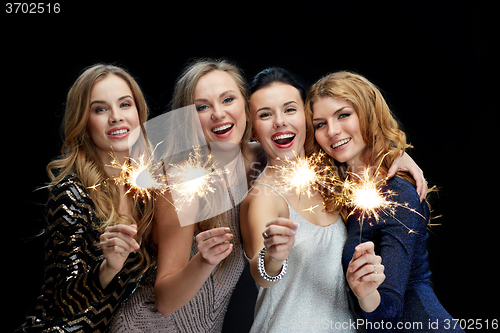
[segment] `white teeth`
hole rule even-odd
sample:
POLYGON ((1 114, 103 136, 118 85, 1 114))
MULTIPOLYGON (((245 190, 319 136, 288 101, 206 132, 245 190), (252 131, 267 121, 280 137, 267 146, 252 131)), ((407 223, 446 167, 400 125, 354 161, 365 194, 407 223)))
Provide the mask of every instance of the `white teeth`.
POLYGON ((227 125, 223 125, 219 127, 217 127, 213 129, 212 128, 212 132, 216 132, 224 130, 231 127, 232 126, 234 125, 232 124, 225 124, 227 125))
POLYGON ((272 140, 276 141, 281 139, 290 138, 294 137, 296 135, 294 134, 282 134, 284 135, 280 135, 272 138, 272 140))
POLYGON ((126 129, 120 129, 122 130, 117 130, 110 133, 108 134, 111 135, 119 135, 127 133, 129 131, 126 129))
POLYGON ((345 144, 351 140, 351 138, 347 138, 342 140, 341 140, 337 142, 333 145, 330 146, 334 149, 344 144, 345 144))

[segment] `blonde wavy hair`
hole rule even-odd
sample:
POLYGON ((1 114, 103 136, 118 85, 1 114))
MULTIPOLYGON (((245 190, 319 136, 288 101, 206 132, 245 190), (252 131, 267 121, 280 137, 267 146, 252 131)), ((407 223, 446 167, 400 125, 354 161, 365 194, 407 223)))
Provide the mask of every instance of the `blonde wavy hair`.
MULTIPOLYGON (((245 142, 249 140, 250 136, 251 116, 248 101, 249 97, 248 86, 242 72, 235 65, 224 59, 198 59, 186 66, 176 83, 172 99, 170 105, 171 110, 173 110, 194 104, 194 94, 197 83, 201 77, 211 72, 216 70, 225 72, 233 78, 237 85, 245 101, 245 106, 246 126, 240 146, 244 157, 245 142)), ((197 226, 198 230, 203 231, 218 227, 218 220, 224 226, 228 226, 226 214, 224 213, 198 223, 197 226)))
MULTIPOLYGON (((98 154, 95 146, 87 131, 87 126, 90 110, 90 95, 92 88, 96 82, 110 75, 115 75, 123 79, 131 89, 138 113, 141 129, 144 134, 143 124, 148 118, 148 108, 143 94, 134 78, 125 70, 116 66, 104 64, 96 64, 85 69, 72 86, 68 93, 64 117, 62 125, 64 136, 64 142, 62 146, 60 157, 50 162, 46 168, 51 181, 48 187, 50 189, 71 173, 75 173, 84 186, 88 188, 97 184, 104 184, 108 186, 101 186, 96 190, 90 190, 89 195, 95 206, 98 218, 103 222, 97 228, 102 231, 108 226, 123 223, 128 223, 126 217, 118 212, 120 200, 119 188, 111 181, 107 181, 109 177, 104 168, 104 163, 98 154)), ((152 265, 151 258, 148 251, 152 243, 150 235, 152 227, 153 209, 153 199, 134 200, 133 218, 138 228, 136 238, 141 244, 139 251, 141 258, 140 264, 136 267, 144 265, 143 270, 139 276, 152 265)))
MULTIPOLYGON (((310 88, 306 100, 306 116, 313 120, 313 106, 316 101, 324 97, 338 98, 348 101, 354 108, 359 118, 361 133, 366 146, 361 156, 362 161, 367 165, 376 167, 380 165, 381 176, 385 177, 390 167, 399 154, 412 146, 406 142, 406 135, 399 127, 398 123, 378 88, 364 77, 358 74, 346 71, 340 71, 328 75, 320 79, 310 88)), ((305 147, 307 155, 320 151, 321 147, 315 140, 314 133, 306 138, 305 147)), ((346 176, 346 165, 330 158, 330 163, 334 164, 341 175, 346 176)), ((415 187, 415 181, 407 172, 397 172, 396 175, 410 181, 415 187)), ((335 210, 330 200, 326 205, 327 210, 335 210)))

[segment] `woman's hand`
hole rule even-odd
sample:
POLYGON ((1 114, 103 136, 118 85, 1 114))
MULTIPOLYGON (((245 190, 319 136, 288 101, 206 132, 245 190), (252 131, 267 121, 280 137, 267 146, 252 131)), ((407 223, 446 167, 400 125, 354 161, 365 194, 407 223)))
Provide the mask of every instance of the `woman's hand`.
POLYGON ((398 171, 409 172, 415 180, 417 188, 416 189, 422 203, 425 198, 427 194, 428 186, 424 176, 423 172, 410 156, 405 152, 401 155, 400 155, 395 159, 387 173, 387 178, 392 178, 398 171))
POLYGON ((277 218, 268 222, 263 233, 264 241, 264 245, 267 250, 266 255, 273 261, 283 261, 288 258, 289 252, 293 246, 295 241, 295 235, 297 231, 298 223, 292 220, 284 218, 277 218))
POLYGON ((119 225, 110 226, 106 228, 104 233, 100 237, 100 245, 105 259, 103 261, 100 268, 100 281, 103 288, 105 288, 114 277, 122 268, 129 254, 140 248, 138 242, 133 238, 137 232, 137 225, 133 224, 134 225, 117 224, 119 225))
POLYGON ((200 233, 196 236, 196 240, 198 245, 198 250, 205 262, 211 265, 216 265, 225 258, 232 252, 233 246, 229 241, 235 237, 230 233, 230 229, 222 227, 223 228, 216 228, 205 231, 200 233))
POLYGON ((348 266, 346 276, 347 281, 351 289, 357 298, 362 309, 366 312, 371 312, 375 310, 380 303, 380 296, 377 290, 378 286, 385 280, 384 267, 381 263, 382 262, 382 258, 374 253, 374 242, 365 242, 356 247, 353 257, 348 266))

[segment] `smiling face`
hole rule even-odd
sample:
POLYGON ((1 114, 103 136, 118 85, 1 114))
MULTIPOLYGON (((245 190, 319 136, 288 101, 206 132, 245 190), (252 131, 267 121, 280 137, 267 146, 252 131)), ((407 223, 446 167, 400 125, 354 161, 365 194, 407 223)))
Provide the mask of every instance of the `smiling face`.
POLYGON ((204 75, 199 79, 194 91, 194 101, 205 137, 208 142, 228 142, 235 145, 239 145, 243 137, 246 125, 245 106, 245 99, 241 93, 237 84, 233 78, 227 73, 223 71, 215 70, 204 75))
POLYGON ((127 155, 132 144, 136 142, 140 131, 131 131, 139 127, 139 117, 132 92, 126 81, 116 75, 110 74, 97 81, 92 88, 90 95, 90 109, 89 118, 87 122, 87 131, 93 142, 97 148, 99 156, 105 161, 109 159, 109 153, 112 149, 117 155, 127 155))
POLYGON ((251 96, 250 103, 253 125, 253 139, 259 141, 266 152, 268 156, 268 163, 272 165, 277 163, 276 158, 284 159, 286 157, 289 159, 294 159, 294 153, 301 157, 304 157, 304 144, 306 133, 306 124, 303 101, 298 90, 294 87, 290 85, 281 83, 274 83, 258 90, 251 96))
POLYGON ((315 130, 315 137, 317 142, 327 154, 339 162, 344 163, 355 168, 364 166, 361 157, 363 151, 366 145, 362 137, 358 115, 351 103, 343 99, 328 97, 321 97, 312 105, 313 115, 313 123, 315 130))

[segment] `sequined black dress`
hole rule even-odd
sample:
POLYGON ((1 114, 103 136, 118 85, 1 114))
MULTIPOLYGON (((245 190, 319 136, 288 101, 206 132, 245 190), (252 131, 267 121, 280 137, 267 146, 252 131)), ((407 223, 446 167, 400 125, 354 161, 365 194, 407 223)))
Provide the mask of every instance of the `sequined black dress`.
MULTIPOLYGON (((378 223, 374 218, 364 218, 361 242, 371 241, 375 242, 375 252, 382 257, 382 263, 385 267, 386 279, 378 288, 381 298, 381 303, 373 312, 369 313, 359 310, 362 317, 369 321, 366 326, 367 332, 464 332, 458 327, 454 327, 453 319, 439 302, 433 290, 426 246, 427 232, 426 228, 430 213, 426 202, 420 203, 419 197, 415 189, 410 182, 398 177, 389 180, 384 192, 391 191, 395 193, 390 199, 402 206, 397 206, 392 215, 381 213, 378 223)), ((347 225, 348 236, 343 253, 343 265, 346 270, 360 239, 359 211, 348 218, 347 225)))
POLYGON ((95 207, 86 189, 75 175, 66 176, 58 185, 53 187, 47 204, 47 214, 45 232, 45 269, 44 284, 34 309, 27 314, 26 322, 14 332, 104 332, 116 309, 121 302, 135 287, 136 271, 131 269, 141 260, 136 253, 130 255, 122 269, 104 290, 99 282, 99 268, 104 257, 99 246, 99 233, 97 227, 101 221, 96 217, 95 207))

